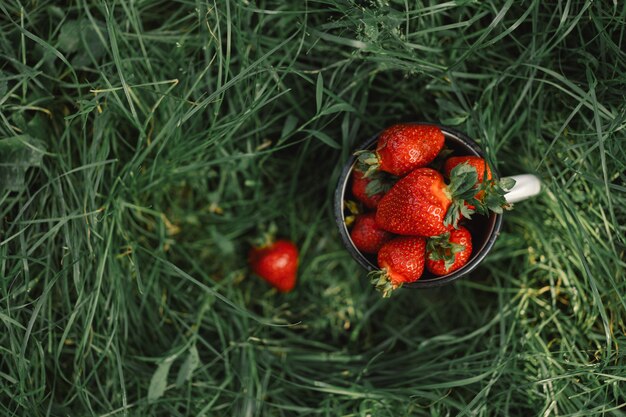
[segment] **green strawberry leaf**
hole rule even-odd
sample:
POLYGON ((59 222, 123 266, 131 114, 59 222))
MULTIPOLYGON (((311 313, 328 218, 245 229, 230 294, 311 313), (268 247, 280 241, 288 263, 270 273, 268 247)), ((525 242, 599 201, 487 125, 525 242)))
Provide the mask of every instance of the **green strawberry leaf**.
POLYGON ((384 187, 382 181, 379 179, 374 179, 368 183, 365 189, 367 196, 371 197, 382 192, 384 187))
POLYGON ((385 173, 378 171, 371 176, 372 180, 368 184, 365 189, 366 194, 370 197, 381 193, 385 193, 391 189, 395 182, 394 177, 385 173))
POLYGON ((515 181, 509 177, 498 182, 494 180, 489 181, 485 181, 480 185, 480 191, 484 193, 480 201, 477 201, 476 207, 478 212, 482 214, 487 214, 491 211, 500 214, 506 209, 508 210, 512 208, 512 205, 508 204, 504 196, 514 185, 515 181))
POLYGON ((502 207, 506 206, 506 200, 502 194, 495 192, 490 193, 486 193, 485 196, 484 203, 488 210, 501 214, 502 212, 502 207))
MULTIPOLYGON (((258 228, 257 235, 249 240, 251 245, 256 248, 261 248, 269 246, 273 244, 276 239, 278 228, 275 222, 271 221, 269 224, 259 225, 258 228)), ((212 230, 212 234, 218 244, 220 241, 225 239, 225 237, 218 234, 216 230, 212 230)), ((222 244, 232 245, 232 242, 228 241, 229 242, 223 242, 222 244)))
POLYGON ((378 271, 373 271, 369 274, 372 285, 374 285, 375 289, 380 292, 383 298, 389 298, 394 290, 401 287, 403 284, 397 285, 392 284, 391 279, 384 268, 378 271))
POLYGON ((443 260, 446 271, 450 269, 454 263, 456 258, 456 254, 465 250, 465 246, 450 241, 450 232, 434 237, 428 239, 426 250, 428 254, 428 258, 434 261, 443 260))
POLYGON ((513 188, 516 182, 513 178, 504 178, 499 181, 499 187, 500 187, 504 190, 509 191, 513 188))
POLYGON ((475 210, 474 210, 470 208, 465 204, 461 204, 460 208, 461 216, 468 219, 471 219, 471 215, 475 213, 475 210))
MULTIPOLYGON (((451 225, 456 229, 458 229, 458 222, 463 218, 471 219, 471 215, 477 211, 465 205, 466 200, 462 199, 458 199, 453 201, 445 215, 443 223, 445 227, 451 225)), ((471 199, 472 203, 476 199, 471 199)))
POLYGON ((453 202, 448 209, 444 218, 443 224, 446 226, 453 225, 453 227, 457 228, 458 223, 460 219, 460 211, 459 202, 462 206, 463 203, 458 201, 453 201, 453 202))
MULTIPOLYGON (((456 169, 466 164, 460 164, 451 171, 451 182, 448 188, 448 192, 452 195, 453 202, 446 216, 444 224, 451 224, 455 227, 459 217, 464 217, 469 219, 474 212, 485 215, 488 215, 490 211, 501 214, 504 209, 508 210, 512 208, 512 205, 508 204, 504 196, 514 185, 515 181, 510 178, 506 178, 499 181, 493 180, 485 180, 468 188, 469 178, 473 176, 467 168, 467 167, 456 169), (460 201, 464 201, 468 204, 474 206, 475 210, 468 209, 465 205, 456 204, 460 201)), ((475 168, 471 167, 473 171, 476 172, 475 168)))
POLYGON ((379 169, 379 160, 376 154, 369 150, 361 150, 354 153, 355 156, 357 156, 357 161, 355 169, 363 173, 363 177, 368 178, 374 175, 379 169))
POLYGON ((478 181, 478 175, 475 167, 472 166, 467 163, 462 163, 453 168, 450 175, 450 183, 448 186, 448 190, 453 199, 466 196, 469 194, 473 195, 473 191, 474 187, 478 181))

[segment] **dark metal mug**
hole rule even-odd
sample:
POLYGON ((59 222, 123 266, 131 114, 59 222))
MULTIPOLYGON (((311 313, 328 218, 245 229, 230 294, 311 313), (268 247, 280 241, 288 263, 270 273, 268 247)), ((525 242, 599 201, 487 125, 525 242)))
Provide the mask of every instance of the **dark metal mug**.
MULTIPOLYGON (((472 235, 472 244, 473 250, 469 261, 465 266, 444 276, 437 276, 430 273, 426 270, 420 279, 412 283, 404 284, 405 288, 427 288, 445 285, 458 279, 474 270, 485 257, 492 248, 499 234, 502 224, 502 214, 492 213, 488 217, 476 215, 466 226, 472 235)), ((357 262, 368 271, 378 270, 375 256, 364 254, 357 249, 352 241, 347 227, 345 223, 345 199, 352 172, 356 162, 356 158, 353 154, 343 167, 334 196, 334 211, 336 221, 343 244, 357 262)), ((438 126, 443 132, 445 139, 445 145, 453 151, 452 156, 471 155, 479 156, 484 158, 484 154, 479 145, 465 134, 452 128, 433 123, 415 123, 419 124, 428 124, 438 126)), ((511 177, 516 181, 515 186, 504 196, 510 204, 534 196, 540 192, 541 185, 539 179, 530 173, 511 177)), ((374 149, 379 133, 367 140, 354 150, 374 149)), ((492 168, 492 175, 495 179, 499 179, 499 173, 492 168)))

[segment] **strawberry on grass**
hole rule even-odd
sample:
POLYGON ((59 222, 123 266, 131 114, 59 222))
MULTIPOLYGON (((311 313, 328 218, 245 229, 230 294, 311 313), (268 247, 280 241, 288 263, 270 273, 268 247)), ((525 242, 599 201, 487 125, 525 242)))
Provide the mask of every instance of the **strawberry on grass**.
POLYGON ((434 160, 443 147, 445 138, 441 129, 437 126, 407 123, 393 125, 386 129, 379 135, 375 152, 367 150, 358 152, 360 169, 364 172, 365 178, 378 171, 384 171, 397 176, 402 176, 417 168, 426 166, 434 160))
POLYGON ((442 235, 434 237, 428 239, 426 250, 426 268, 432 273, 439 276, 447 274, 459 269, 467 264, 472 253, 472 240, 470 232, 464 227, 460 227, 442 235))
POLYGON ((404 236, 395 238, 387 242, 380 248, 377 258, 378 264, 381 269, 370 274, 372 279, 372 284, 381 292, 383 297, 389 297, 394 290, 400 287, 405 283, 413 282, 419 279, 423 274, 425 259, 426 239, 422 237, 410 236, 404 236))
POLYGON ((276 240, 278 241, 265 243, 264 245, 252 247, 249 253, 248 260, 250 267, 254 273, 282 292, 288 292, 292 290, 296 284, 299 256, 298 249, 294 243, 288 240, 276 240))

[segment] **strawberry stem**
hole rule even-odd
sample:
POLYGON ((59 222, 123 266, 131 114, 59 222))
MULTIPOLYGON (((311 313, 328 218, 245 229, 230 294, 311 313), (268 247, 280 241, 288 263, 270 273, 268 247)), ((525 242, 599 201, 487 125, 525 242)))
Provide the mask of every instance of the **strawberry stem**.
POLYGON ((486 214, 490 211, 500 214, 502 213, 504 209, 508 210, 512 209, 512 205, 507 203, 504 195, 515 185, 515 181, 511 178, 506 178, 499 181, 492 180, 483 182, 479 188, 478 194, 482 192, 481 198, 477 200, 476 209, 482 214, 486 214))
POLYGON ((470 219, 472 214, 475 212, 486 215, 491 211, 499 214, 503 213, 503 209, 509 210, 513 206, 508 204, 503 196, 514 186, 515 180, 508 178, 499 181, 493 180, 484 180, 478 185, 478 174, 476 168, 467 163, 462 163, 453 168, 450 175, 450 183, 447 188, 451 198, 452 202, 446 214, 444 221, 444 225, 453 225, 453 227, 458 228, 458 221, 462 218, 470 219), (467 207, 472 205, 474 208, 467 207))
POLYGON ((356 167, 356 169, 363 172, 363 178, 369 178, 375 173, 379 171, 379 167, 380 165, 378 156, 376 153, 369 150, 361 150, 354 153, 354 155, 358 157, 356 167))
POLYGON ((402 284, 393 284, 390 277, 385 268, 378 271, 373 271, 369 274, 371 282, 374 286, 376 290, 380 292, 383 298, 389 298, 394 291, 402 286, 402 284))
POLYGON ((456 254, 465 250, 465 245, 455 243, 450 241, 450 234, 448 231, 447 233, 437 236, 428 239, 427 244, 426 251, 428 254, 429 259, 434 261, 443 260, 445 269, 447 272, 453 265, 456 258, 456 254))
POLYGON ((475 186, 478 180, 478 176, 476 168, 467 163, 462 163, 452 169, 450 175, 450 183, 447 187, 447 191, 452 201, 444 219, 444 226, 452 224, 454 228, 458 228, 458 223, 460 219, 464 217, 469 219, 474 212, 474 210, 468 207, 466 203, 472 203, 477 192, 475 186))
POLYGON ((271 246, 275 239, 278 229, 275 223, 273 221, 267 225, 259 226, 259 232, 256 238, 250 239, 251 245, 257 248, 261 248, 271 246))
POLYGON ((391 175, 385 173, 381 171, 377 171, 371 175, 371 181, 366 185, 365 191, 368 197, 372 197, 376 195, 381 193, 385 193, 390 190, 394 183, 395 177, 391 175))
POLYGON ((467 163, 462 163, 453 168, 450 175, 450 183, 448 186, 448 190, 452 197, 458 199, 464 199, 471 198, 475 194, 474 187, 478 181, 478 176, 476 168, 467 163))

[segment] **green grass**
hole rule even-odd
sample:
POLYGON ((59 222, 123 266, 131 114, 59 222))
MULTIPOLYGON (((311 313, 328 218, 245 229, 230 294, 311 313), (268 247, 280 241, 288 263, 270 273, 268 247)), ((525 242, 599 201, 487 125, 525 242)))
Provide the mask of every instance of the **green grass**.
POLYGON ((561 416, 623 416, 626 402, 626 258, 626 3, 619 1, 492 1, 316 0, 303 1, 187 0, 87 1, 16 0, 0 3, 0 415, 13 416, 214 416, 218 415, 425 416, 561 416), (503 232, 491 254, 470 277, 438 290, 403 291, 383 301, 341 244, 332 216, 332 194, 341 167, 354 145, 388 125, 401 120, 432 120, 455 126, 478 140, 503 175, 533 172, 543 178, 546 192, 505 215, 503 232), (282 296, 248 273, 245 260, 249 239, 271 221, 302 248, 299 282, 295 292, 282 296))

